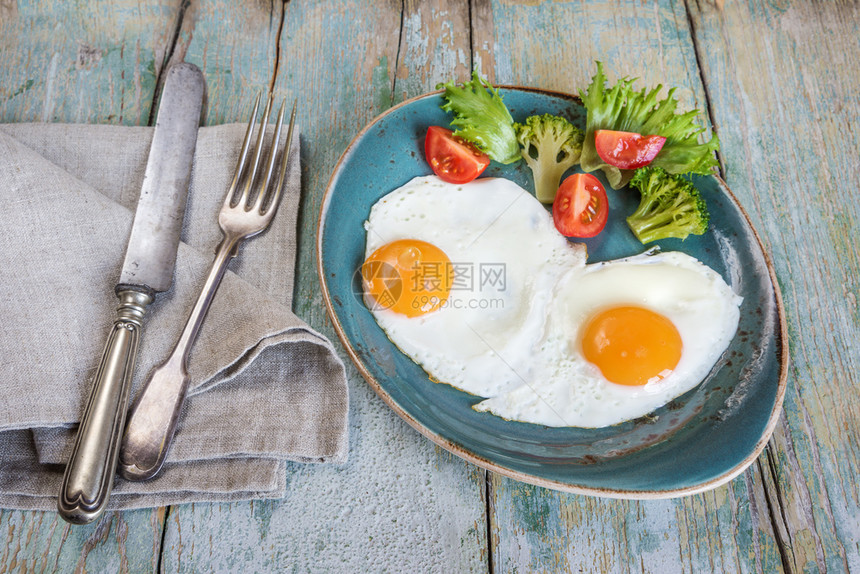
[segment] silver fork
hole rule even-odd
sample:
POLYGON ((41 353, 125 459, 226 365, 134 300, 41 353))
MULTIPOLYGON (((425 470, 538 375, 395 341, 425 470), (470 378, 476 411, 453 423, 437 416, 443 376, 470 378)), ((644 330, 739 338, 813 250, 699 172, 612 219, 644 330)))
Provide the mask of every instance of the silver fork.
POLYGON ((186 366, 188 355, 230 260, 237 255, 239 243, 267 228, 277 208, 287 169, 296 113, 296 102, 293 106, 279 173, 275 187, 269 190, 284 120, 285 101, 281 106, 267 162, 258 174, 267 124, 272 105, 272 97, 268 98, 253 157, 249 160, 249 149, 261 99, 258 94, 246 133, 235 173, 218 218, 223 236, 208 276, 183 330, 169 358, 151 373, 130 411, 120 453, 119 470, 122 476, 130 480, 145 480, 156 475, 160 470, 173 437, 189 382, 186 366), (234 198, 244 178, 240 198, 234 198))

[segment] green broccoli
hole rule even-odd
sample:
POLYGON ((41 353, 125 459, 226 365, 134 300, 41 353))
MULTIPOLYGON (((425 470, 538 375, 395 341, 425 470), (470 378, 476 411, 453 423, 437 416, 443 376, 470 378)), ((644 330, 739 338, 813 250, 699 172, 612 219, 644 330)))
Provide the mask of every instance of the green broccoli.
POLYGON ((535 186, 536 198, 543 203, 552 203, 554 199, 564 173, 579 161, 584 138, 584 133, 564 118, 549 114, 529 116, 523 124, 514 125, 521 148, 521 155, 532 170, 535 186))
POLYGON ((630 182, 630 186, 638 190, 641 195, 641 202, 636 210, 627 220, 628 225, 639 241, 643 244, 666 238, 678 238, 683 240, 690 234, 701 235, 707 230, 709 219, 706 203, 692 183, 679 175, 671 174, 661 167, 649 167, 637 169, 630 182))
POLYGON ((443 97, 446 101, 440 108, 454 113, 454 119, 450 122, 455 128, 454 134, 474 144, 492 159, 503 164, 512 163, 520 159, 519 146, 514 129, 514 122, 497 89, 481 78, 475 70, 470 81, 458 87, 453 81, 438 85, 437 89, 444 89, 443 97))

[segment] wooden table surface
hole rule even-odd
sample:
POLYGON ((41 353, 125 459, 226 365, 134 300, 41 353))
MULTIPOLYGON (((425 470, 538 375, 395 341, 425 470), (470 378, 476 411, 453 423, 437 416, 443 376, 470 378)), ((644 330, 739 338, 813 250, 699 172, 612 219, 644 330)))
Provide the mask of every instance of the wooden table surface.
POLYGON ((97 524, 72 528, 52 513, 0 510, 0 572, 248 571, 341 572, 860 572, 860 375, 860 307, 860 5, 854 0, 811 2, 804 0, 597 0, 585 2, 432 1, 193 0, 0 0, 0 122, 66 122, 147 125, 167 64, 184 59, 201 67, 210 90, 206 125, 246 120, 254 94, 269 87, 301 103, 303 179, 295 313, 334 340, 315 273, 315 226, 325 185, 340 154, 359 129, 394 103, 433 89, 440 80, 465 79, 475 65, 495 83, 526 85, 573 93, 588 83, 599 58, 611 79, 626 75, 642 78, 638 85, 675 85, 683 107, 698 107, 721 138, 721 171, 750 217, 773 261, 786 308, 791 360, 784 413, 764 454, 744 473, 728 484, 698 496, 664 501, 616 501, 554 492, 488 473, 439 449, 399 419, 350 366, 350 459, 344 466, 290 464, 287 497, 276 501, 186 505, 106 514, 97 524))

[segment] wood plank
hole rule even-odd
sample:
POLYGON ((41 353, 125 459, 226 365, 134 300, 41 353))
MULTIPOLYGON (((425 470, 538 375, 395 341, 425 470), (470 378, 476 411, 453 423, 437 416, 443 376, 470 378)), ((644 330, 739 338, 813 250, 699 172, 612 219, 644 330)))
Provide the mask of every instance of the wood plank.
POLYGON ((771 531, 762 484, 755 466, 752 476, 739 479, 725 487, 681 500, 645 501, 622 501, 564 494, 494 476, 492 497, 495 513, 492 528, 494 540, 494 563, 499 571, 558 572, 598 571, 603 572, 781 572, 780 554, 771 531))
POLYGON ((464 3, 449 2, 445 0, 407 0, 404 5, 404 15, 401 34, 401 46, 397 64, 394 92, 396 102, 434 89, 437 84, 451 80, 465 81, 471 72, 471 48, 469 36, 469 6, 464 3))
MULTIPOLYGON (((557 572, 568 571, 635 572, 771 572, 781 570, 780 548, 771 522, 759 464, 734 481, 711 492, 687 498, 661 501, 621 501, 571 495, 526 485, 495 475, 491 476, 492 540, 492 562, 501 571, 557 572)), ((610 2, 522 4, 497 1, 492 4, 494 31, 495 81, 499 83, 518 84, 575 93, 588 84, 595 70, 594 60, 602 60, 610 78, 639 77, 638 86, 677 85, 682 108, 707 110, 707 98, 700 79, 691 32, 683 3, 668 1, 645 3, 633 1, 610 2)))
POLYGON ((99 521, 85 526, 74 526, 64 522, 56 512, 31 512, 0 510, 0 530, 6 533, 5 547, 0 549, 0 572, 156 572, 165 513, 164 508, 155 510, 142 510, 106 513, 99 521))
POLYGON ((601 60, 608 78, 617 78, 626 76, 638 78, 637 86, 677 86, 675 96, 680 102, 680 109, 706 109, 705 97, 698 74, 695 51, 691 39, 683 4, 669 1, 643 3, 630 1, 577 3, 568 1, 548 3, 520 3, 495 0, 492 4, 494 28, 495 75, 498 83, 514 83, 575 94, 589 84, 596 70, 594 61, 601 60))
MULTIPOLYGON (((388 570, 408 572, 470 572, 487 570, 484 472, 437 448, 406 425, 377 397, 352 366, 348 365, 350 400, 350 459, 342 466, 289 465, 288 493, 284 500, 216 505, 186 505, 173 507, 167 521, 163 562, 166 572, 246 569, 256 571, 282 570, 358 572, 388 570)), ((275 89, 282 94, 299 97, 299 116, 302 129, 303 197, 299 220, 299 257, 293 310, 312 326, 337 341, 323 305, 315 266, 315 233, 320 204, 329 177, 342 151, 361 128, 396 101, 433 89, 437 81, 467 72, 462 55, 469 54, 467 19, 451 18, 462 9, 454 2, 405 3, 405 11, 400 1, 378 2, 355 0, 286 3, 275 89)), ((266 18, 244 18, 248 6, 220 0, 200 2, 188 29, 187 59, 214 71, 206 38, 219 39, 220 45, 239 46, 246 38, 267 37, 269 27, 237 30, 232 21, 264 22, 266 18)), ((260 56, 272 50, 267 46, 231 69, 232 77, 247 76, 246 84, 259 83, 272 61, 260 56)), ((220 107, 230 107, 233 96, 221 96, 220 107)), ((228 50, 219 52, 221 61, 234 61, 228 50)), ((224 113, 216 118, 228 121, 239 119, 224 113)))
POLYGON ((491 0, 470 0, 470 18, 472 45, 472 69, 476 69, 491 83, 495 83, 495 59, 493 47, 494 31, 492 4, 491 0))
POLYGON ((112 2, 104 0, 81 3, 65 3, 19 0, 14 9, 8 8, 9 17, 0 18, 0 67, 4 72, 0 77, 0 119, 5 122, 43 121, 50 122, 113 123, 129 125, 146 125, 149 119, 153 93, 171 38, 179 4, 178 0, 155 0, 143 3, 127 0, 112 2))
MULTIPOLYGON (((257 94, 265 96, 272 87, 280 55, 278 41, 284 6, 281 2, 264 3, 260 2, 244 3, 240 6, 202 1, 193 1, 184 11, 170 62, 188 61, 200 67, 207 81, 207 106, 203 125, 217 125, 234 122, 247 123, 257 94)), ((292 94, 279 94, 285 98, 292 94)))
MULTIPOLYGON (((157 81, 173 33, 179 2, 170 0, 141 3, 131 1, 74 3, 18 2, 0 2, 0 123, 29 121, 107 123, 133 125, 147 124, 157 81)), ((62 521, 56 513, 0 510, 0 530, 6 533, 5 544, 0 549, 0 571, 54 572, 89 571, 135 572, 156 571, 164 517, 164 508, 124 512, 109 512, 97 522, 86 526, 72 526, 62 521)))
POLYGON ((711 3, 690 2, 690 11, 700 54, 713 114, 722 139, 727 181, 743 203, 771 254, 782 289, 789 325, 791 368, 784 417, 772 440, 776 514, 786 520, 785 547, 790 567, 796 571, 860 571, 860 488, 855 478, 860 470, 860 410, 857 339, 860 328, 860 257, 856 239, 860 234, 860 210, 857 191, 860 186, 860 79, 858 75, 860 6, 850 2, 814 4, 789 0, 778 2, 711 3))

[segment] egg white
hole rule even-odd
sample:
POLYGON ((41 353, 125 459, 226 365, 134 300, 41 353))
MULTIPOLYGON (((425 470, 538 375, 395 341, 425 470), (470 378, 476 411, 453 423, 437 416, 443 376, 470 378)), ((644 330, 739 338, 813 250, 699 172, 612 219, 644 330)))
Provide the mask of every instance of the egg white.
POLYGON ((522 188, 505 179, 483 178, 466 185, 448 184, 433 175, 414 179, 381 199, 373 206, 365 227, 367 231, 366 257, 381 246, 399 239, 418 239, 435 245, 447 254, 455 268, 455 284, 446 303, 438 311, 412 319, 386 309, 373 310, 374 316, 389 337, 402 351, 424 367, 434 378, 476 395, 488 397, 522 385, 522 377, 531 371, 530 348, 543 332, 552 289, 566 269, 584 266, 586 254, 583 246, 572 244, 558 234, 546 209, 522 188), (498 270, 503 268, 504 285, 481 276, 482 271, 498 270), (472 274, 470 288, 467 272, 472 274))
POLYGON ((621 260, 585 265, 585 246, 569 242, 555 230, 550 214, 533 196, 509 180, 486 177, 464 185, 448 184, 434 176, 416 178, 376 202, 365 225, 367 232, 366 257, 385 243, 410 238, 430 242, 445 252, 455 266, 455 286, 442 309, 413 319, 386 309, 372 309, 375 318, 391 340, 436 380, 487 399, 474 407, 511 420, 553 426, 602 427, 643 416, 702 382, 732 339, 738 323, 740 299, 715 271, 683 253, 645 254, 621 260), (608 307, 631 304, 646 307, 673 321, 683 341, 682 358, 674 371, 660 382, 633 388, 607 381, 596 367, 583 359, 580 349, 580 330, 591 315, 608 307), (504 285, 480 274, 487 269, 502 270, 504 285), (471 285, 464 273, 472 272, 471 285))
POLYGON ((687 255, 679 252, 648 253, 625 259, 594 264, 572 270, 560 281, 554 294, 544 339, 539 350, 535 377, 516 389, 500 393, 476 405, 476 410, 491 412, 508 419, 558 426, 603 427, 643 416, 696 386, 705 379, 731 341, 737 328, 741 300, 715 271, 687 255), (628 386, 611 383, 605 379, 599 369, 582 356, 581 346, 582 330, 590 317, 606 308, 633 305, 656 311, 671 321, 681 335, 682 351, 679 363, 671 373, 661 380, 641 386, 628 386))

